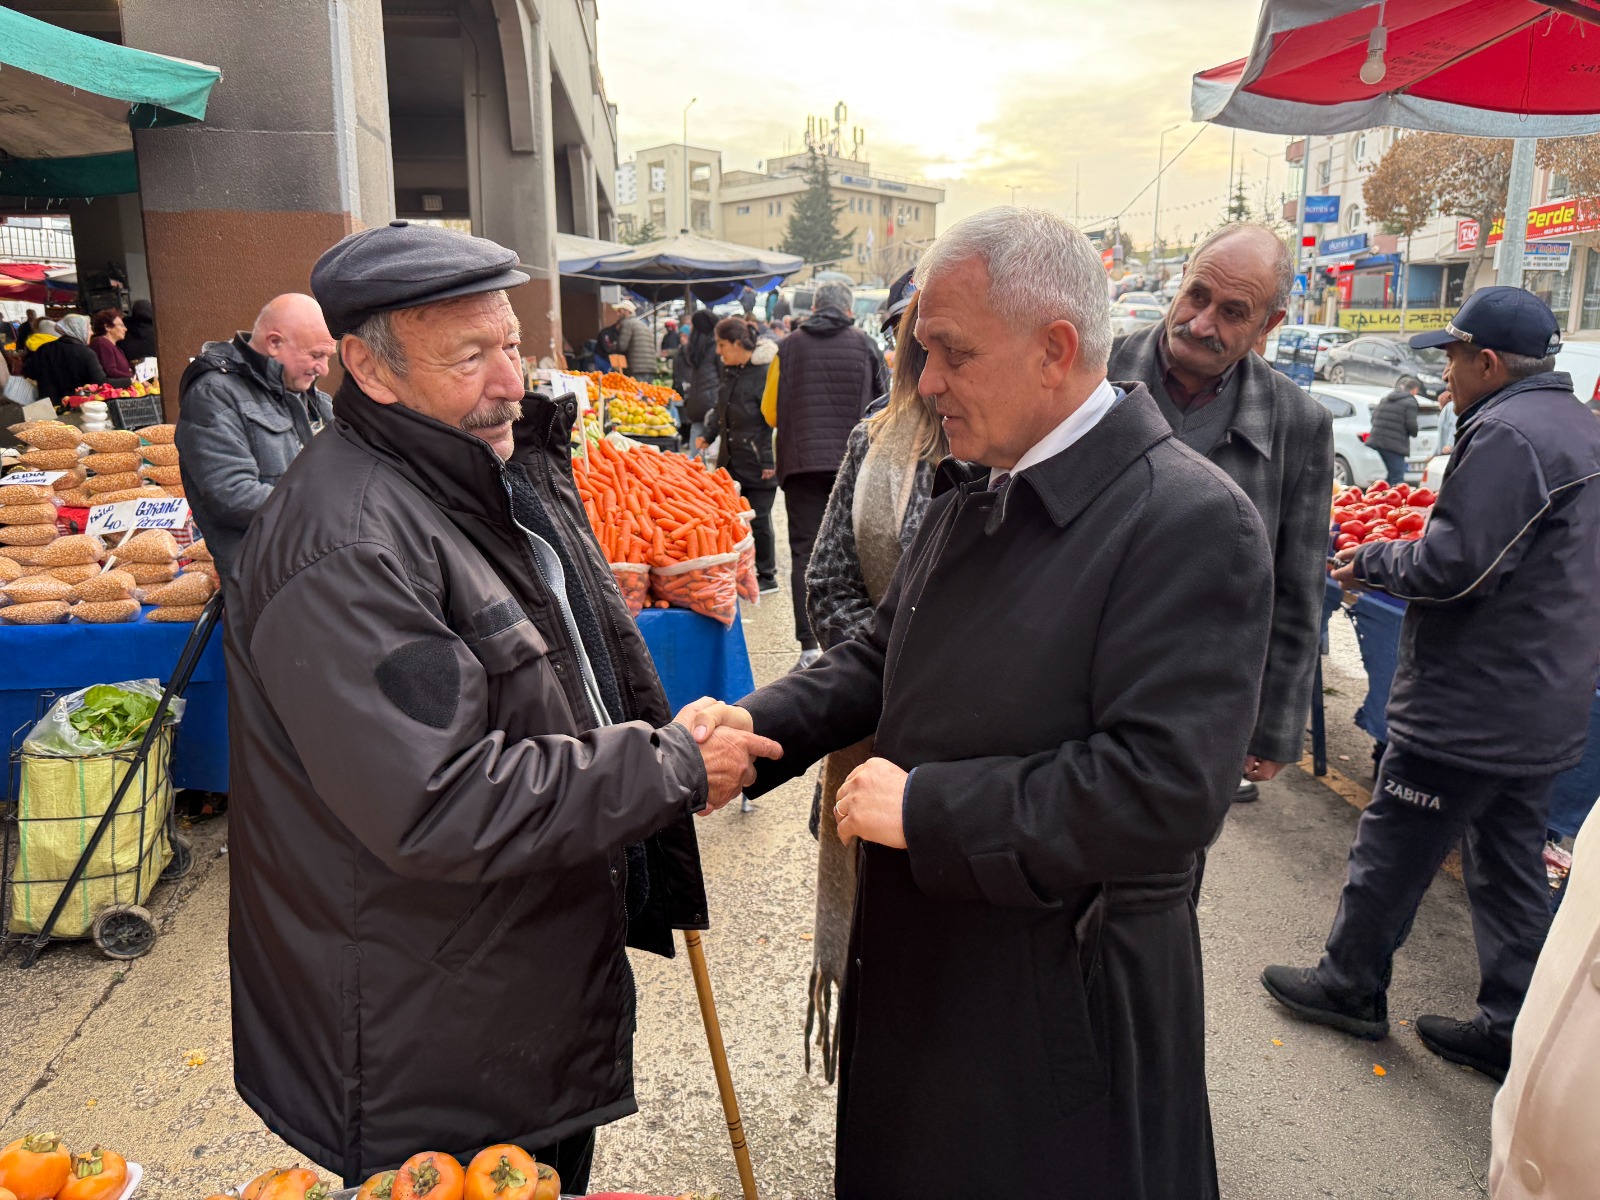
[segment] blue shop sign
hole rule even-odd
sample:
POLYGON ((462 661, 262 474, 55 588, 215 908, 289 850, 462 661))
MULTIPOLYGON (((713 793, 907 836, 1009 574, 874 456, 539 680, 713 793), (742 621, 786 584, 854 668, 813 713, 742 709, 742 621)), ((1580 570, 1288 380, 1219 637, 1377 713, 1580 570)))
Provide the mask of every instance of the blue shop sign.
POLYGON ((1306 200, 1306 210, 1305 221, 1309 224, 1337 224, 1340 218, 1341 197, 1337 195, 1307 195, 1306 200))
POLYGON ((879 190, 889 191, 901 193, 905 193, 909 190, 906 184, 881 179, 877 181, 877 186, 879 190))
POLYGON ((868 177, 864 177, 847 174, 841 174, 841 182, 846 185, 850 185, 868 188, 872 188, 872 180, 868 177))
POLYGON ((1368 233, 1359 233, 1336 238, 1323 239, 1320 245, 1320 254, 1329 256, 1338 255, 1350 255, 1366 249, 1368 245, 1368 233))

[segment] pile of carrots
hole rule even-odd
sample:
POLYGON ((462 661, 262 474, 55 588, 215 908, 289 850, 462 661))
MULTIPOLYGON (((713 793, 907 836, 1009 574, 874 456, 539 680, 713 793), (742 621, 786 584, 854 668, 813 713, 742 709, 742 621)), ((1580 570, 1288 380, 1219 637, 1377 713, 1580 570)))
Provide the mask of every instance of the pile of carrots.
POLYGON ((748 532, 738 513, 751 509, 724 468, 711 473, 695 460, 642 445, 623 451, 604 438, 591 446, 589 458, 574 457, 573 466, 578 490, 590 522, 609 562, 666 567, 715 555, 732 553, 748 532))

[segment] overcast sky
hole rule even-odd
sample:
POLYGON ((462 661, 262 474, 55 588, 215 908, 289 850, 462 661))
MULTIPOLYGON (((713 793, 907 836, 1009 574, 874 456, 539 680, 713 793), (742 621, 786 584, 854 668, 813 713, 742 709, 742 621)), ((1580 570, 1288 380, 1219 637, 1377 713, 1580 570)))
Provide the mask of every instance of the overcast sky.
MULTIPOLYGON (((599 0, 601 64, 608 94, 619 109, 619 154, 627 161, 635 150, 682 139, 682 110, 691 98, 689 141, 723 151, 723 170, 746 168, 802 147, 807 113, 830 113, 838 100, 849 105, 848 123, 866 130, 865 156, 875 171, 938 182, 948 189, 939 227, 1017 194, 1017 203, 1047 206, 1092 226, 1122 209, 1155 174, 1158 136, 1164 128, 1167 157, 1200 136, 1162 180, 1162 233, 1169 239, 1219 221, 1227 190, 1230 131, 1189 122, 1190 75, 1247 54, 1259 8, 1258 0, 1014 0, 1002 5, 954 0, 878 3, 867 0, 813 0, 729 5, 665 4, 657 0, 599 0)), ((1259 205, 1268 164, 1273 202, 1286 185, 1283 138, 1240 133, 1237 150, 1253 205, 1259 205)), ((1123 225, 1140 244, 1151 237, 1153 193, 1147 192, 1123 217, 1123 225)))

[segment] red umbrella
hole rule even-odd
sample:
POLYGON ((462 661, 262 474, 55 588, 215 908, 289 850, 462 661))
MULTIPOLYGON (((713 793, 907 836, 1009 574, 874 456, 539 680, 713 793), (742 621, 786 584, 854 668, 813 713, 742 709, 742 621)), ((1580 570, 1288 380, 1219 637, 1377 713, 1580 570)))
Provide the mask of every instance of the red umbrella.
POLYGON ((1385 0, 1265 0, 1249 57, 1196 74, 1191 88, 1194 120, 1290 136, 1333 133, 1389 126, 1480 136, 1525 138, 1574 136, 1600 131, 1600 0, 1385 0))

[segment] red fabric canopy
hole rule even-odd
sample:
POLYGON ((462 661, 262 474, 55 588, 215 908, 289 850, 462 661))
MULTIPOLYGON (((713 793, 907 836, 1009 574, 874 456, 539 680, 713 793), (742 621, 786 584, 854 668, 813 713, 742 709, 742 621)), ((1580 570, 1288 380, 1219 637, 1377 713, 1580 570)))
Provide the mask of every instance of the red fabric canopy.
POLYGON ((1384 5, 1359 0, 1265 0, 1251 56, 1195 75, 1192 98, 1195 120, 1283 134, 1332 133, 1386 125, 1497 137, 1571 136, 1600 130, 1600 0, 1388 0, 1384 5), (1383 78, 1375 84, 1363 83, 1359 73, 1369 54, 1369 37, 1380 22, 1387 32, 1383 78))

